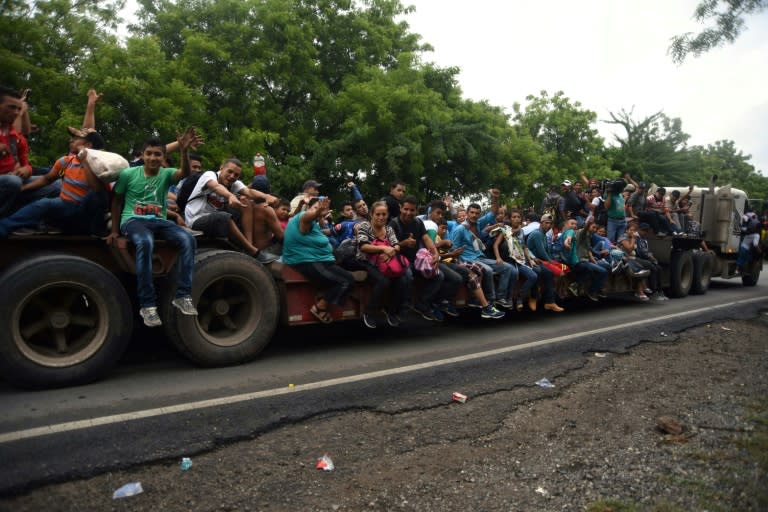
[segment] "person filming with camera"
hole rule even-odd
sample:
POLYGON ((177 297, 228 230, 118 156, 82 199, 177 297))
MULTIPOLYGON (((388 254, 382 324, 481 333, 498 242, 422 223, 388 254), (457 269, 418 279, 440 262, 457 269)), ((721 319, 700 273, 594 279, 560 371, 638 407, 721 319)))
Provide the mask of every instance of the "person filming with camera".
POLYGON ((623 192, 627 184, 623 179, 611 181, 605 181, 602 197, 604 198, 604 205, 607 211, 607 237, 615 244, 619 237, 624 234, 626 230, 625 203, 623 192))

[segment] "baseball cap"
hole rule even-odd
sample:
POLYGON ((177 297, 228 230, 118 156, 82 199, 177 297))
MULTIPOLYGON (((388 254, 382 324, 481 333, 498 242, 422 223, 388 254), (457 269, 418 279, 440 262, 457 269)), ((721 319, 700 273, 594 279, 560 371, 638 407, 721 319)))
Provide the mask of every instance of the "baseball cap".
POLYGON ((624 191, 634 192, 636 189, 636 187, 632 184, 627 184, 624 189, 624 191))
POLYGON ((80 130, 76 128, 72 127, 68 127, 67 130, 72 136, 78 138, 82 138, 89 142, 93 149, 99 150, 105 148, 105 142, 102 136, 96 131, 92 129, 86 129, 80 130))
POLYGON ((266 194, 270 194, 270 186, 269 181, 266 175, 256 175, 253 179, 251 184, 251 188, 259 191, 266 194))
POLYGON ((105 148, 105 143, 103 137, 97 132, 93 131, 86 134, 85 139, 87 141, 91 144, 92 148, 98 150, 105 148))
POLYGON ((310 188, 319 188, 323 184, 315 180, 308 180, 306 181, 305 181, 302 187, 302 191, 305 191, 310 188))
POLYGON ((572 182, 571 181, 566 179, 562 183, 562 185, 567 186, 572 186, 572 182))
POLYGON ((547 221, 552 222, 553 220, 553 218, 551 214, 545 214, 541 216, 540 221, 540 222, 544 222, 547 221))

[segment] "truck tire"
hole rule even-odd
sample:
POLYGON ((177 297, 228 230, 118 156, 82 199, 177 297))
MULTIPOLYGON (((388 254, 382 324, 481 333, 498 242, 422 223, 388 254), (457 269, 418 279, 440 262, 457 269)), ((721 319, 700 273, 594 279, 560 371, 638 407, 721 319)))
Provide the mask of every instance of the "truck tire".
POLYGON ((677 298, 681 298, 687 296, 691 288, 693 280, 693 261, 691 251, 681 251, 673 253, 670 268, 670 296, 677 298))
POLYGON ((120 281, 110 272, 101 266, 81 257, 59 254, 47 254, 33 257, 6 269, 0 278, 0 289, 6 295, 0 303, 0 372, 5 379, 18 386, 30 388, 42 388, 66 386, 91 382, 101 377, 115 365, 124 352, 131 337, 133 319, 130 300, 120 281))
POLYGON ((196 255, 192 297, 198 311, 198 316, 185 316, 170 304, 175 292, 175 280, 171 277, 164 288, 161 315, 167 335, 173 344, 185 357, 202 366, 223 366, 244 363, 256 357, 270 341, 278 323, 280 304, 277 286, 268 270, 253 258, 237 252, 224 250, 212 250, 196 255))
POLYGON ((763 263, 762 258, 756 258, 749 264, 749 275, 742 275, 742 284, 745 286, 756 286, 758 282, 763 263))
POLYGON ((711 254, 704 252, 697 252, 692 255, 693 263, 693 273, 692 282, 690 290, 690 294, 705 294, 709 287, 711 281, 714 263, 711 254))

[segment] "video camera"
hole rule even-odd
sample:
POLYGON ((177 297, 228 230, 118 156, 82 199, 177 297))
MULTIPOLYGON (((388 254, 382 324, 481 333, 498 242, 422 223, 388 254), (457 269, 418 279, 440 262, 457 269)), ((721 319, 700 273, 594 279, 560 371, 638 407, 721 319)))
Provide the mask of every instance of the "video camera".
POLYGON ((602 181, 601 186, 601 193, 602 197, 606 197, 607 193, 614 194, 619 194, 623 191, 627 184, 624 179, 620 179, 612 180, 607 179, 602 181))

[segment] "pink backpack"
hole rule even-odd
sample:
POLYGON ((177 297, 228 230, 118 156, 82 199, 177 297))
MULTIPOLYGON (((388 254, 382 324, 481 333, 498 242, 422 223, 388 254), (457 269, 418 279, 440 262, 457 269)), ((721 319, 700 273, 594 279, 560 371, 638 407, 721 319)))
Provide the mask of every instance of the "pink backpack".
MULTIPOLYGON (((385 261, 385 258, 380 257, 383 255, 377 253, 368 255, 370 260, 384 276, 392 278, 400 277, 405 274, 409 265, 409 261, 405 256, 398 254, 394 257, 385 261)), ((371 243, 377 246, 392 246, 387 240, 374 239, 371 243)))
POLYGON ((416 270, 420 272, 422 276, 428 279, 431 279, 435 277, 439 274, 439 269, 438 265, 432 265, 432 255, 426 248, 422 248, 417 251, 414 266, 416 270))

